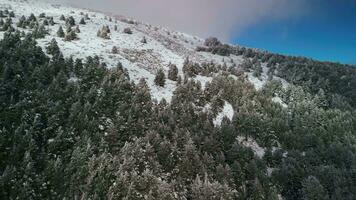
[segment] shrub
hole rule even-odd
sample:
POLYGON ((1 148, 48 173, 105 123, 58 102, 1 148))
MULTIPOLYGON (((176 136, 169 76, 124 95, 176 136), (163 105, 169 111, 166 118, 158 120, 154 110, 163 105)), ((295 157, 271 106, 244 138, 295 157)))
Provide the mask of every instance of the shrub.
POLYGON ((129 28, 125 28, 123 32, 126 34, 132 34, 132 30, 129 28))

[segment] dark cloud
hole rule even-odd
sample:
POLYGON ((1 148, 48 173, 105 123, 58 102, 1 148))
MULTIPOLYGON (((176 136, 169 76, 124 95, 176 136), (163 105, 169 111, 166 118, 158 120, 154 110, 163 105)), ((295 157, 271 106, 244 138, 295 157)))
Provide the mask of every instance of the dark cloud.
POLYGON ((308 1, 306 0, 212 0, 78 0, 74 1, 70 0, 59 0, 67 3, 82 7, 99 10, 132 17, 142 21, 156 25, 166 26, 172 29, 181 31, 205 37, 211 35, 218 36, 224 40, 228 40, 232 34, 236 34, 248 27, 259 22, 268 20, 291 19, 305 14, 308 1))

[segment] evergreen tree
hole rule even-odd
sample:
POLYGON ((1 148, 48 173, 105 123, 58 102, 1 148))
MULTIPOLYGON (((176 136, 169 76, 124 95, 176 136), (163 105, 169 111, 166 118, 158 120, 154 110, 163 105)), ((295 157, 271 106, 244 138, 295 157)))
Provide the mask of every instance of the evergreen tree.
POLYGON ((146 37, 144 36, 141 41, 141 43, 146 44, 147 42, 146 37))
POLYGON ((61 15, 59 19, 62 21, 66 21, 66 17, 65 19, 64 15, 61 15))
POLYGON ((79 24, 84 25, 86 24, 84 17, 83 19, 82 17, 79 23, 79 24))
POLYGON ((47 48, 47 53, 53 55, 53 56, 58 55, 60 54, 60 50, 58 46, 57 41, 53 38, 50 43, 48 47, 47 48))
POLYGON ((176 65, 172 64, 169 65, 168 78, 173 81, 177 81, 178 77, 178 69, 176 65))
POLYGON ((118 50, 116 46, 113 46, 112 51, 110 51, 114 54, 117 54, 118 52, 118 50))
POLYGON ((157 86, 164 87, 165 83, 165 75, 163 70, 161 69, 160 68, 157 72, 157 73, 155 77, 154 81, 157 86))
POLYGON ((303 199, 308 200, 325 200, 329 199, 327 194, 317 178, 313 176, 309 176, 308 178, 304 179, 302 183, 303 189, 302 188, 303 195, 303 199))
POLYGON ((57 32, 57 36, 61 38, 64 38, 65 36, 65 34, 63 30, 62 26, 59 26, 59 28, 57 32))

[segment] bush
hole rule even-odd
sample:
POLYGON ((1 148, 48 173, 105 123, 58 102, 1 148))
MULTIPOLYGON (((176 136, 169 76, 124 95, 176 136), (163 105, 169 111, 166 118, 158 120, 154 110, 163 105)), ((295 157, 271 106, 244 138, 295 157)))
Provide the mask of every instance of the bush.
POLYGON ((132 30, 129 28, 125 28, 123 32, 126 34, 132 34, 132 30))

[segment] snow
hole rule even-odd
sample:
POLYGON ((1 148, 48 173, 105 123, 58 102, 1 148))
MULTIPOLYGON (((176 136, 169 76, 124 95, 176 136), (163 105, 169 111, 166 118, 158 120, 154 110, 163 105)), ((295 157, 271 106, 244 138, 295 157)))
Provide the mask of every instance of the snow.
POLYGON ((203 91, 205 88, 207 83, 212 81, 213 79, 212 77, 202 76, 201 75, 197 75, 194 79, 197 81, 199 81, 201 83, 203 91))
POLYGON ((247 138, 240 136, 238 136, 237 139, 238 142, 244 146, 247 147, 251 148, 255 155, 260 158, 264 158, 263 157, 265 153, 266 149, 258 145, 258 144, 253 138, 247 137, 247 138))
MULTIPOLYGON (((175 82, 167 79, 165 87, 159 87, 154 84, 154 78, 158 69, 163 69, 167 75, 169 63, 174 64, 178 67, 181 76, 184 61, 188 56, 191 61, 199 63, 210 62, 222 65, 225 63, 228 67, 234 65, 238 66, 245 58, 241 56, 232 55, 228 56, 215 55, 207 52, 199 52, 195 51, 196 48, 203 45, 204 40, 198 37, 175 31, 162 27, 154 27, 148 24, 136 21, 132 24, 125 22, 126 17, 108 15, 98 12, 85 9, 71 7, 66 5, 59 5, 57 1, 53 0, 0 0, 0 9, 6 9, 13 10, 16 16, 13 20, 15 26, 22 14, 27 17, 32 13, 36 16, 42 13, 49 17, 53 17, 56 24, 53 26, 46 26, 49 32, 45 38, 36 40, 43 49, 47 46, 53 38, 57 41, 59 47, 65 57, 70 57, 84 59, 89 56, 99 56, 102 62, 105 62, 108 68, 115 67, 119 61, 122 63, 123 67, 127 69, 131 80, 138 83, 141 78, 144 78, 150 88, 151 96, 155 99, 159 101, 164 98, 170 103, 177 84, 175 82), (86 13, 90 18, 85 25, 78 25, 81 32, 77 34, 79 39, 68 42, 57 36, 57 31, 60 25, 66 30, 65 22, 59 19, 62 14, 66 17, 71 16, 75 19, 77 25, 82 17, 86 13), (104 26, 109 26, 111 31, 109 40, 97 37, 97 31, 104 26), (122 32, 126 28, 130 28, 134 34, 126 34, 122 32), (114 55, 111 51, 114 46, 118 48, 118 53, 114 55), (143 36, 147 41, 146 45, 141 42, 143 36), (113 29, 117 25, 117 32, 113 29), (112 17, 112 22, 108 19, 112 17)), ((262 64, 263 70, 261 81, 249 74, 248 75, 249 79, 255 86, 258 89, 262 88, 267 79, 267 72, 266 63, 262 64)), ((203 90, 207 82, 211 82, 212 77, 198 76, 193 79, 201 81, 203 90)), ((4 33, 0 31, 0 39, 3 38, 4 33)), ((223 115, 220 115, 217 124, 219 124, 223 115)), ((76 79, 70 79, 69 82, 76 82, 76 79)), ((223 108, 231 116, 227 111, 231 107, 223 108)), ((29 30, 20 28, 19 29, 26 32, 29 30)))
POLYGON ((287 108, 288 107, 286 103, 284 103, 282 99, 280 97, 276 96, 277 97, 273 97, 272 100, 274 102, 280 104, 283 108, 287 108))
POLYGON ((222 110, 216 117, 213 122, 215 126, 220 126, 224 117, 226 117, 230 120, 232 120, 234 113, 234 112, 233 108, 231 104, 225 101, 224 106, 222 110))

